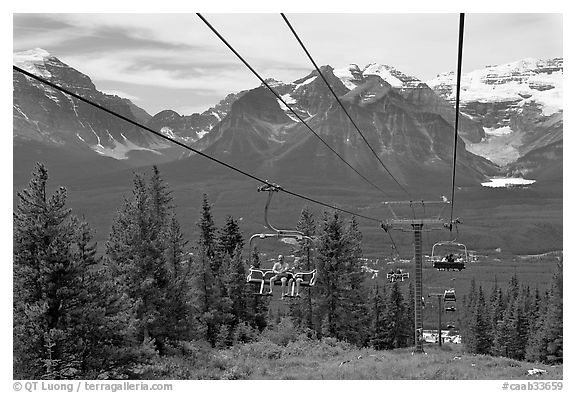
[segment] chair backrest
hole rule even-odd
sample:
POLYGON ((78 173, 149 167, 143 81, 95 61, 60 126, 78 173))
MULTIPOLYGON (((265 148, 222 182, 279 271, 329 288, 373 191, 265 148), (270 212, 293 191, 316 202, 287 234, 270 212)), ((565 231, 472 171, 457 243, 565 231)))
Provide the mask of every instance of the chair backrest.
POLYGON ((247 282, 259 282, 268 280, 275 275, 277 274, 272 271, 273 270, 266 270, 256 269, 251 267, 249 270, 249 274, 247 278, 247 282))
POLYGON ((302 279, 301 285, 308 286, 314 286, 316 281, 316 268, 315 270, 308 272, 299 272, 294 274, 294 276, 297 280, 298 278, 302 279))

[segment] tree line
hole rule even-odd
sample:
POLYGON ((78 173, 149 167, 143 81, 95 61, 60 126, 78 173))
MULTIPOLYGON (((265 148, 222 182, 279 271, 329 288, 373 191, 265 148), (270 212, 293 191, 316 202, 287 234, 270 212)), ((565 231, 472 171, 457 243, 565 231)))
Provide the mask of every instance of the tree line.
MULTIPOLYGON (((237 219, 228 215, 221 227, 216 226, 208 196, 204 195, 197 223, 197 242, 185 240, 176 214, 171 191, 155 166, 149 175, 134 174, 131 193, 116 212, 103 255, 98 256, 91 226, 66 208, 67 190, 62 187, 47 196, 48 170, 38 163, 27 188, 19 192, 13 218, 14 244, 13 358, 15 379, 57 379, 138 378, 138 369, 162 357, 184 352, 191 342, 202 342, 215 350, 254 341, 286 317, 298 331, 315 339, 330 337, 363 347, 390 349, 414 345, 414 298, 412 285, 383 285, 367 279, 361 268, 362 235, 354 218, 346 220, 337 212, 325 212, 318 220, 307 206, 301 213, 296 229, 318 240, 300 242, 292 251, 303 259, 304 268, 318 269, 317 285, 312 288, 303 288, 301 300, 290 302, 287 311, 272 305, 269 298, 254 295, 255 290, 246 284, 247 266, 260 266, 259 251, 244 255, 244 237, 237 219)), ((551 326, 549 320, 559 316, 561 333, 561 280, 559 295, 556 283, 535 308, 520 289, 488 303, 483 298, 482 289, 473 287, 466 306, 478 319, 466 321, 465 334, 470 350, 480 353, 504 348, 503 343, 509 343, 509 352, 499 354, 515 358, 519 350, 513 338, 523 322, 514 325, 521 309, 526 321, 534 321, 525 316, 530 312, 538 314, 534 327, 526 322, 526 332, 549 331, 542 335, 523 333, 529 343, 523 347, 526 358, 548 361, 561 361, 562 342, 556 339, 557 325, 551 326), (503 331, 502 325, 510 326, 511 333, 504 337, 491 336, 489 350, 486 337, 481 335, 483 324, 491 324, 494 333, 503 331), (498 304, 493 314, 486 314, 487 305, 498 304), (541 349, 530 353, 533 346, 541 349)))
POLYGON ((537 287, 534 291, 529 285, 522 285, 514 274, 504 289, 495 283, 488 298, 481 286, 477 286, 473 279, 469 293, 464 299, 465 316, 462 321, 462 339, 468 350, 474 353, 508 357, 513 359, 549 363, 549 364, 562 363, 563 359, 563 293, 562 260, 560 257, 550 286, 542 295, 537 287))

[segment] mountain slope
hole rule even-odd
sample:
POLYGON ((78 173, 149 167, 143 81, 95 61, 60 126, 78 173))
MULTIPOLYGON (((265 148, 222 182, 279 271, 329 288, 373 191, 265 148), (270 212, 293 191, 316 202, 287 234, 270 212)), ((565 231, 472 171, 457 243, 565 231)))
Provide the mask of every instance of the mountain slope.
MULTIPOLYGON (((563 92, 563 58, 555 58, 546 60, 526 59, 506 64, 486 67, 463 75, 461 87, 461 111, 482 124, 487 136, 482 142, 470 145, 469 150, 495 160, 502 165, 510 164, 531 151, 562 140, 563 118, 562 100, 563 92), (501 149, 507 149, 507 154, 496 156, 501 149)), ((452 103, 455 99, 455 77, 453 73, 445 73, 426 83, 439 95, 452 103)))
MULTIPOLYGON (((131 153, 141 151, 160 160, 169 160, 175 158, 165 154, 170 146, 158 138, 128 123, 33 79, 14 70, 13 75, 13 98, 14 138, 23 141, 35 141, 50 146, 57 146, 70 151, 74 150, 86 152, 86 146, 95 154, 130 161, 131 153)), ((113 95, 105 94, 97 90, 89 77, 68 66, 44 50, 37 49, 14 54, 14 63, 18 66, 135 121, 141 121, 148 117, 147 113, 126 99, 113 95)))
MULTIPOLYGON (((280 178, 284 181, 301 177, 320 178, 324 181, 337 183, 362 182, 358 175, 349 168, 300 122, 296 122, 280 105, 275 96, 262 86, 248 92, 236 101, 227 115, 213 130, 196 144, 206 153, 232 164, 253 170, 265 177, 280 178)), ((449 183, 452 161, 453 129, 439 114, 424 111, 405 98, 377 75, 369 75, 350 92, 333 73, 331 67, 323 67, 327 79, 335 82, 335 89, 343 94, 342 101, 368 141, 390 171, 401 184, 425 187, 449 183)), ((353 125, 333 98, 329 101, 331 94, 322 80, 313 73, 295 83, 278 86, 294 107, 307 114, 306 123, 348 162, 367 177, 390 188, 398 189, 394 181, 373 157, 353 125)), ((460 140, 457 171, 462 184, 479 184, 487 175, 496 173, 497 168, 487 160, 467 152, 460 140)), ((203 168, 204 158, 192 157, 192 161, 184 160, 168 165, 171 170, 184 173, 184 167, 203 168)))

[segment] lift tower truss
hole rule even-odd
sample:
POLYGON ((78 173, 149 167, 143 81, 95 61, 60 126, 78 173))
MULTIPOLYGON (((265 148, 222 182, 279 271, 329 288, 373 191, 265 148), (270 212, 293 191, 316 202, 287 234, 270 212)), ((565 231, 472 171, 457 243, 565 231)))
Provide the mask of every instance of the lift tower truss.
POLYGON ((386 232, 390 230, 400 230, 406 232, 414 232, 414 308, 415 312, 414 316, 415 330, 415 353, 423 353, 423 320, 422 316, 423 310, 422 269, 423 264, 422 243, 422 232, 427 231, 447 229, 451 229, 451 223, 447 220, 441 218, 444 208, 450 205, 450 201, 391 201, 385 203, 393 217, 382 223, 382 227, 386 232), (430 212, 438 212, 438 216, 432 216, 430 212), (426 211, 428 206, 428 214, 426 211))

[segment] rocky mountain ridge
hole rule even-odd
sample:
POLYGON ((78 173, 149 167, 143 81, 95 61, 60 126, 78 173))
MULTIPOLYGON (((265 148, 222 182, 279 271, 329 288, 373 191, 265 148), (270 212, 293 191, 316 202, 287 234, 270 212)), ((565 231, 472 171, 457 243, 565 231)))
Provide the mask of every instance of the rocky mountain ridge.
MULTIPOLYGON (((305 144, 311 161, 324 156, 323 147, 314 147, 317 141, 284 104, 263 87, 229 94, 218 104, 204 112, 185 116, 165 109, 152 117, 125 98, 105 94, 97 90, 89 77, 69 67, 44 50, 36 49, 14 54, 14 63, 138 121, 170 137, 216 155, 259 157, 273 166, 287 156, 294 157, 305 144)), ((496 167, 474 154, 490 159, 500 165, 510 164, 533 150, 543 151, 551 144, 556 160, 561 153, 562 127, 562 58, 547 61, 527 60, 505 65, 489 67, 463 76, 462 111, 460 122, 461 151, 459 155, 468 177, 478 179, 495 172, 496 167)), ((362 68, 354 64, 338 69, 323 65, 322 72, 383 160, 406 179, 418 172, 448 166, 454 116, 451 98, 454 94, 453 74, 442 74, 432 81, 424 82, 390 66, 371 63, 362 68)), ((88 148, 100 155, 141 165, 147 162, 168 162, 190 155, 145 132, 87 105, 15 72, 14 77, 14 137, 20 140, 31 140, 57 146, 88 148)), ((284 101, 315 130, 354 164, 372 171, 378 171, 368 159, 365 146, 317 72, 313 72, 291 83, 268 80, 284 101)), ((508 170, 530 172, 530 166, 520 165, 508 170)), ((551 158, 551 154, 537 154, 533 156, 551 158)), ((540 165, 532 159, 526 161, 536 166, 540 165)))

